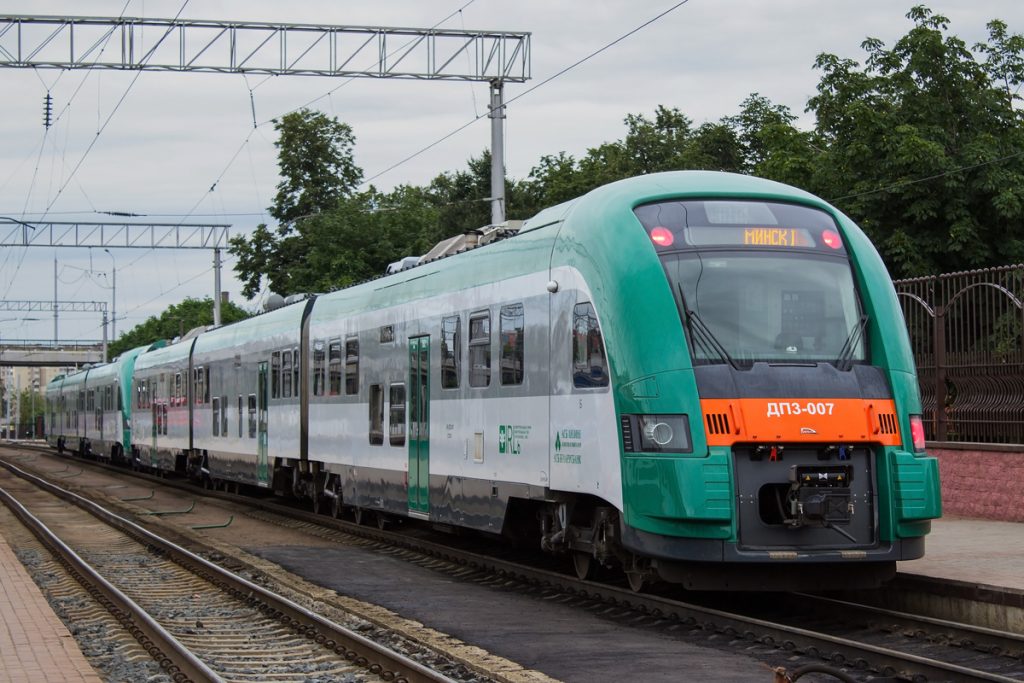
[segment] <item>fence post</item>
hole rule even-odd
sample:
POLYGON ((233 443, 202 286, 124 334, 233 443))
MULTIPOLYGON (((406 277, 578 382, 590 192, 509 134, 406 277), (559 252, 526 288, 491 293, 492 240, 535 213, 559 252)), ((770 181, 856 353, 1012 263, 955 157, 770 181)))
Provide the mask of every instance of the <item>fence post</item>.
POLYGON ((940 304, 935 307, 934 324, 935 380, 935 440, 944 441, 948 439, 946 408, 947 391, 946 386, 946 358, 945 321, 945 306, 940 304))

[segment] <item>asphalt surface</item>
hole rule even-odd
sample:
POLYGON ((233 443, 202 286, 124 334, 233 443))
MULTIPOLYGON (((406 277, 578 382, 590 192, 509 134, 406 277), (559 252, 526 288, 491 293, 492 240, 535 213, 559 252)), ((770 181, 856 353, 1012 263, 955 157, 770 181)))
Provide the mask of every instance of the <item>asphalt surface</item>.
POLYGON ((342 594, 385 607, 399 614, 555 678, 570 682, 621 681, 772 681, 772 673, 765 661, 688 641, 681 635, 668 635, 651 628, 633 627, 579 608, 507 590, 482 586, 361 548, 305 548, 297 546, 272 546, 245 549, 313 582, 342 594))

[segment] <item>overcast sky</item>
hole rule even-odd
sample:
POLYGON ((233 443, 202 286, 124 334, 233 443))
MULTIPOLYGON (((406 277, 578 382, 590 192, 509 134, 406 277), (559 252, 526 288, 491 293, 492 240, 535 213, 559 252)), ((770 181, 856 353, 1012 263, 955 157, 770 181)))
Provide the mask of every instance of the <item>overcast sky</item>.
MULTIPOLYGON (((242 76, 232 75, 0 69, 3 109, 0 126, 0 216, 26 220, 120 221, 95 211, 122 211, 148 215, 148 221, 230 223, 234 234, 247 232, 264 219, 278 183, 272 119, 307 103, 351 125, 357 138, 355 157, 368 179, 487 111, 488 85, 461 82, 242 76), (44 135, 41 104, 48 89, 61 119, 44 135)), ((862 60, 861 42, 870 35, 890 45, 911 27, 905 15, 913 3, 883 0, 691 0, 643 30, 510 105, 506 125, 506 165, 509 176, 523 179, 541 156, 564 151, 579 157, 590 147, 622 137, 626 113, 652 113, 658 104, 679 108, 698 124, 734 114, 745 97, 755 91, 801 115, 819 80, 812 62, 821 51, 862 60)), ((430 27, 452 14, 442 27, 532 32, 532 81, 505 86, 508 100, 675 5, 678 0, 635 0, 627 2, 456 0, 292 0, 191 0, 180 15, 184 18, 348 25, 430 27)), ((213 293, 212 256, 207 252, 114 250, 114 258, 98 249, 0 248, 0 300, 53 299, 55 256, 58 260, 58 299, 80 301, 111 300, 112 263, 116 262, 118 332, 123 332, 187 296, 202 297, 213 293)), ((449 140, 372 181, 383 190, 401 184, 423 184, 441 172, 463 169, 467 159, 490 145, 489 122, 484 118, 449 140)), ((175 17, 184 0, 0 0, 0 14, 175 17)), ((1024 3, 1017 0, 931 0, 928 7, 951 18, 951 30, 971 45, 986 38, 986 22, 999 17, 1016 33, 1024 32, 1024 3)), ((53 338, 52 314, 0 313, 0 338, 53 338)), ((98 314, 61 314, 60 335, 62 339, 101 337, 98 314)), ((222 284, 234 301, 245 304, 227 261, 222 284)))

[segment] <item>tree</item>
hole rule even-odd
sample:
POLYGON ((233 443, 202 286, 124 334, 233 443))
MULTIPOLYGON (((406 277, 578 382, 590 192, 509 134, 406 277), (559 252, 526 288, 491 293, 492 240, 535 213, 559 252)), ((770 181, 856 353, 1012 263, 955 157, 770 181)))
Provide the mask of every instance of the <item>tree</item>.
POLYGON ((303 109, 285 115, 273 123, 277 132, 278 164, 282 180, 278 185, 274 203, 268 210, 279 224, 274 233, 264 224, 259 225, 251 237, 237 236, 231 239, 230 251, 236 258, 235 270, 243 284, 243 296, 252 299, 260 290, 265 277, 273 291, 286 295, 302 289, 293 287, 289 272, 302 264, 309 252, 302 240, 289 240, 304 220, 331 210, 354 192, 361 182, 363 173, 353 160, 354 134, 349 126, 321 113, 303 109))
POLYGON ((875 242, 894 275, 910 276, 1015 262, 1024 258, 1024 119, 1013 105, 1017 98, 1015 87, 1022 81, 1024 38, 1008 35, 1002 22, 989 23, 990 42, 974 49, 988 59, 980 62, 960 39, 947 35, 949 20, 919 5, 907 14, 915 26, 889 49, 880 41, 869 37, 862 45, 867 55, 865 65, 829 54, 820 55, 814 65, 823 72, 817 94, 808 105, 816 117, 815 137, 822 151, 814 157, 809 189, 831 199, 862 225, 875 242))
MULTIPOLYGON (((170 306, 158 317, 154 316, 141 323, 108 346, 108 357, 113 358, 128 350, 136 347, 150 344, 162 339, 173 339, 197 327, 213 325, 213 300, 208 297, 204 299, 185 298, 182 302, 170 306)), ((224 324, 235 322, 250 317, 250 313, 230 302, 221 304, 221 317, 224 324)))

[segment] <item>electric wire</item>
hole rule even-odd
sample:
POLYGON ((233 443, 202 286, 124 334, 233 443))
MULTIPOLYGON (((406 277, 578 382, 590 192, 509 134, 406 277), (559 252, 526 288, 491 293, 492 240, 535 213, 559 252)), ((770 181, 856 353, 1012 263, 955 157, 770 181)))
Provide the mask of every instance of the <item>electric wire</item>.
MULTIPOLYGON (((691 1, 682 0, 636 27, 531 87, 504 102, 502 106, 506 107, 528 95, 588 61, 652 24, 691 1)), ((375 174, 363 180, 362 185, 367 184, 412 160, 461 132, 481 119, 489 116, 489 113, 481 114, 419 150, 375 174)))

